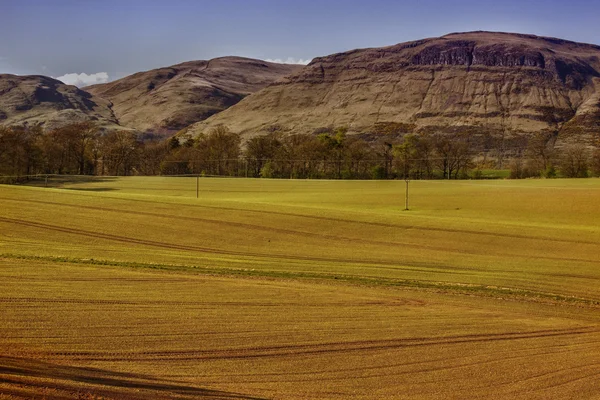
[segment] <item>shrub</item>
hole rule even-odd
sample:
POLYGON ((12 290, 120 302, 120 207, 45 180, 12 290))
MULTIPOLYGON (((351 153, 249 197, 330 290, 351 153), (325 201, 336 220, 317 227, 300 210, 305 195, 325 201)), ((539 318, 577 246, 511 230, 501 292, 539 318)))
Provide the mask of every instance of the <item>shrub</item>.
POLYGON ((377 165, 371 169, 371 173, 372 179, 376 179, 376 180, 380 179, 384 179, 386 178, 386 174, 385 169, 382 165, 377 165))
POLYGON ((273 166, 271 161, 267 161, 263 166, 260 171, 260 174, 261 178, 273 178, 275 173, 273 166))

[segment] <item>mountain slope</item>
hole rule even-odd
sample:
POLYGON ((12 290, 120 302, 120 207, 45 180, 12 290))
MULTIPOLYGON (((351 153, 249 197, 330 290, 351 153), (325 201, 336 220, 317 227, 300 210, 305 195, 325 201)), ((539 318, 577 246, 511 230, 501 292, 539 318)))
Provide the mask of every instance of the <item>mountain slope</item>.
POLYGON ((7 74, 0 74, 0 125, 43 125, 45 129, 49 129, 74 122, 89 121, 95 121, 101 126, 109 128, 117 127, 117 121, 110 108, 108 101, 81 90, 74 86, 67 85, 55 79, 43 76, 19 76, 7 74))
POLYGON ((323 127, 347 126, 351 132, 360 133, 376 132, 382 125, 393 123, 411 124, 418 130, 438 131, 463 129, 468 126, 482 131, 506 135, 523 134, 545 130, 567 134, 589 134, 600 127, 600 47, 557 39, 515 34, 484 32, 459 33, 386 47, 356 50, 314 59, 307 67, 245 99, 238 104, 207 120, 193 125, 188 131, 198 133, 219 124, 225 124, 233 130, 250 136, 275 129, 291 132, 312 132, 323 127))
POLYGON ((113 111, 121 124, 141 131, 162 132, 171 132, 179 130, 191 124, 205 119, 237 103, 246 96, 263 88, 280 78, 298 70, 302 66, 270 63, 265 61, 236 57, 224 57, 206 61, 192 61, 168 67, 137 73, 110 83, 90 86, 83 89, 111 101, 113 111))

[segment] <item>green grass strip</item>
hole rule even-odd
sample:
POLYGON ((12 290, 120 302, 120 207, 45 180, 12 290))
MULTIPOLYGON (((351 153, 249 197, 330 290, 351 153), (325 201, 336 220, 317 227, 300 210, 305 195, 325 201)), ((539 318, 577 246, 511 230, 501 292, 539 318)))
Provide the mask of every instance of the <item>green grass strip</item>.
POLYGON ((128 262, 94 259, 86 259, 52 256, 33 256, 5 253, 0 255, 0 259, 7 259, 37 261, 86 265, 159 270, 183 272, 207 275, 214 275, 232 277, 248 277, 295 280, 325 280, 356 285, 388 287, 400 287, 459 294, 463 294, 504 299, 550 303, 554 304, 558 303, 594 307, 600 307, 600 301, 573 296, 567 296, 551 293, 540 292, 522 289, 482 285, 414 280, 335 274, 302 272, 270 271, 240 268, 215 268, 192 265, 128 262))

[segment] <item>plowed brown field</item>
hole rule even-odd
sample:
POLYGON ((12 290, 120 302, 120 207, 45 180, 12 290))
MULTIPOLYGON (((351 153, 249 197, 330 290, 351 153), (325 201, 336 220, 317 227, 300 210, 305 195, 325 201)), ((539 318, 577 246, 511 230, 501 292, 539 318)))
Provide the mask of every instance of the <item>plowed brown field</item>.
POLYGON ((415 210, 402 213, 400 182, 306 182, 205 179, 201 199, 195 199, 194 180, 128 177, 112 182, 94 182, 53 189, 0 186, 0 399, 165 399, 169 398, 246 399, 600 399, 600 200, 600 183, 594 180, 473 183, 415 182, 415 210), (96 190, 110 184, 113 190, 96 190))

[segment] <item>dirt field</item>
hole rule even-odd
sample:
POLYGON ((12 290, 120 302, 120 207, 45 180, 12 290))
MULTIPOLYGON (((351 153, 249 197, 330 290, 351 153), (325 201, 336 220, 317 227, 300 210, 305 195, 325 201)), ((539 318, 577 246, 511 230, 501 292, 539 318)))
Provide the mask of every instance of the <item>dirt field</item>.
POLYGON ((600 180, 465 182, 412 182, 411 211, 403 212, 403 182, 333 182, 201 179, 200 198, 196 199, 194 178, 122 178, 61 185, 57 188, 0 186, 0 399, 129 398, 415 399, 600 399, 600 180))

